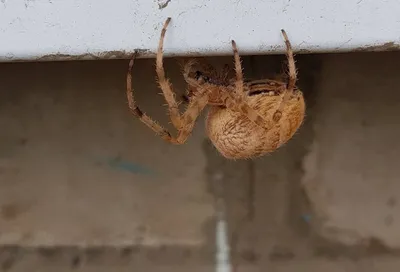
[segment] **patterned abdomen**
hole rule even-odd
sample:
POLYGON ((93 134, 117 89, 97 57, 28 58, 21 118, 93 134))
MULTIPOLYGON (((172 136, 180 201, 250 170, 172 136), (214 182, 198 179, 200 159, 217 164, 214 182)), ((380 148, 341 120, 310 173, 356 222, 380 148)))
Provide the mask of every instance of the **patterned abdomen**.
MULTIPOLYGON (((272 152, 288 141, 302 124, 305 112, 305 103, 301 92, 297 92, 288 102, 282 113, 282 119, 267 131, 253 123, 245 116, 222 107, 211 107, 207 117, 206 126, 207 134, 219 152, 225 157, 229 159, 244 159, 257 157, 272 152)), ((281 100, 281 96, 268 96, 268 94, 261 94, 247 97, 247 103, 266 119, 270 119, 278 107, 281 100)))

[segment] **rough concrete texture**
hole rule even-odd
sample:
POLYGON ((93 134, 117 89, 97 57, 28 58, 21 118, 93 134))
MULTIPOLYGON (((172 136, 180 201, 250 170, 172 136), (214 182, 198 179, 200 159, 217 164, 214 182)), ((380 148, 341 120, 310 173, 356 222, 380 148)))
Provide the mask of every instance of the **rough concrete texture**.
MULTIPOLYGON (((128 113, 125 100, 125 83, 126 61, 120 61, 1 65, 0 98, 0 163, 1 243, 13 244, 0 249, 0 271, 111 271, 214 271, 214 196, 223 197, 225 201, 234 271, 291 271, 349 271, 353 272, 398 271, 400 267, 400 254, 381 245, 396 246, 396 172, 394 155, 399 151, 395 142, 398 110, 396 67, 395 59, 400 59, 400 53, 354 54, 297 56, 300 81, 308 105, 306 121, 295 137, 275 153, 253 161, 226 161, 204 137, 204 121, 200 119, 187 144, 180 146, 167 145, 128 113), (359 242, 373 238, 369 246, 359 242), (44 244, 58 247, 44 248, 44 244)), ((163 124, 168 123, 162 97, 156 95, 153 60, 139 60, 135 70, 135 84, 138 101, 144 110, 163 124)), ((244 74, 253 77, 263 77, 281 71, 284 56, 244 57, 244 74)), ((179 92, 184 89, 174 60, 167 60, 168 72, 179 92)), ((214 62, 222 65, 231 58, 215 58, 214 62)))
MULTIPOLYGON (((48 63, 1 65, 0 106, 0 245, 37 246, 84 246, 129 247, 141 245, 152 253, 158 248, 167 246, 187 251, 213 247, 213 196, 208 192, 205 172, 206 160, 202 149, 203 131, 201 122, 185 146, 174 146, 166 143, 132 116, 128 110, 125 91, 125 77, 128 61, 114 62, 48 63)), ((164 102, 158 92, 154 78, 154 61, 139 61, 134 80, 139 102, 148 113, 167 125, 166 111, 162 106, 164 102)), ((175 62, 167 62, 167 70, 177 71, 175 62)), ((178 80, 175 85, 180 88, 183 82, 178 80)))
MULTIPOLYGON (((384 213, 376 207, 378 201, 394 195, 393 187, 384 187, 382 180, 390 174, 371 176, 362 183, 352 180, 357 173, 371 170, 362 168, 362 160, 378 162, 368 156, 375 153, 375 146, 371 150, 366 146, 352 148, 347 145, 342 149, 338 143, 352 138, 345 134, 351 129, 355 129, 353 123, 347 125, 346 120, 359 120, 355 115, 357 110, 364 109, 365 114, 375 105, 383 104, 382 100, 390 104, 390 100, 373 99, 372 94, 376 94, 376 84, 382 88, 389 86, 395 91, 396 74, 394 64, 390 67, 390 59, 400 58, 400 53, 380 53, 382 54, 334 55, 318 55, 298 56, 300 86, 304 91, 308 106, 306 122, 289 143, 273 154, 253 161, 233 162, 222 160, 216 155, 208 157, 209 163, 219 166, 218 173, 224 177, 224 193, 228 208, 228 217, 234 267, 239 271, 259 271, 265 269, 274 271, 398 271, 400 264, 397 251, 386 248, 378 240, 390 236, 382 226, 375 229, 370 244, 343 244, 342 237, 347 237, 348 228, 355 232, 374 228, 377 218, 381 218, 384 213), (359 100, 370 106, 354 106, 353 115, 332 120, 326 116, 336 116, 352 108, 341 109, 336 101, 340 98, 343 103, 357 103, 358 96, 370 92, 359 100), (355 174, 346 166, 347 172, 342 172, 326 149, 340 157, 343 163, 357 157, 355 174), (316 152, 312 147, 324 139, 321 146, 325 155, 324 160, 320 158, 313 162, 324 163, 320 166, 311 168, 310 156, 316 152), (309 179, 310 173, 319 173, 324 171, 329 180, 309 179), (326 235, 326 228, 336 225, 337 235, 333 237, 326 235), (318 197, 331 187, 332 200, 338 200, 332 203, 330 198, 318 197), (368 211, 363 224, 357 223, 363 216, 362 211, 368 211), (336 213, 346 214, 345 220, 338 220, 336 213), (372 77, 372 84, 369 90, 367 83, 361 82, 372 77), (356 96, 351 89, 358 84, 353 82, 360 82, 356 96), (339 86, 343 92, 333 92, 339 86), (377 184, 382 184, 381 190, 376 189, 377 184), (362 195, 354 194, 357 188, 362 195), (342 173, 338 180, 337 172, 342 173), (326 226, 326 219, 331 225, 326 226)), ((247 70, 256 75, 268 74, 264 64, 280 69, 279 57, 257 57, 246 60, 247 70)), ((389 130, 396 127, 396 94, 389 94, 389 89, 380 91, 392 98, 391 109, 380 109, 381 117, 388 115, 387 122, 381 120, 380 124, 389 130)), ((356 139, 367 144, 367 140, 383 145, 379 140, 379 127, 375 132, 361 130, 356 139), (362 140, 366 133, 371 135, 362 140)), ((383 165, 388 160, 395 160, 388 155, 395 151, 383 150, 380 156, 383 165)), ((397 171, 389 161, 391 172, 394 178, 397 171)), ((369 122, 379 123, 376 118, 369 122)), ((395 232, 392 233, 391 239, 395 238, 395 232)))
POLYGON ((372 239, 391 248, 399 248, 400 244, 400 207, 398 202, 400 198, 400 173, 398 157, 400 153, 400 109, 399 74, 400 66, 398 53, 383 53, 381 54, 362 54, 327 56, 324 60, 323 69, 317 84, 318 94, 315 116, 314 131, 315 135, 311 149, 305 160, 305 173, 303 182, 317 218, 318 231, 325 237, 348 245, 369 244, 372 239))

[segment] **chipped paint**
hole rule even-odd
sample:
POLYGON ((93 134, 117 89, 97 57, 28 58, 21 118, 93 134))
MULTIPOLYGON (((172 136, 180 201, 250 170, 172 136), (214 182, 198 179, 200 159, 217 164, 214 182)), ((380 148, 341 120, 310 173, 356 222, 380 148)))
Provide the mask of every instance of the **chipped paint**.
POLYGON ((387 51, 391 51, 400 50, 400 44, 397 44, 393 42, 388 42, 380 45, 376 45, 370 46, 359 47, 351 51, 358 52, 376 52, 387 51))
POLYGON ((35 60, 40 61, 51 61, 58 60, 56 61, 75 60, 88 60, 111 59, 126 59, 131 57, 134 53, 138 53, 138 58, 142 58, 147 56, 150 55, 155 55, 153 54, 155 53, 151 54, 150 50, 142 49, 137 49, 130 52, 126 51, 116 51, 102 52, 98 54, 92 54, 90 53, 78 55, 53 54, 51 54, 40 57, 35 60))
POLYGON ((158 0, 158 3, 159 9, 163 9, 167 7, 171 0, 158 0))
POLYGON ((136 58, 146 58, 155 57, 156 53, 146 49, 137 49, 132 51, 110 51, 102 52, 97 54, 91 53, 73 55, 58 53, 41 56, 34 58, 20 58, 13 56, 8 56, 7 58, 3 59, 0 58, 0 62, 31 62, 38 61, 42 62, 53 61, 67 61, 90 60, 100 60, 123 59, 130 59, 135 52, 138 54, 136 58))
MULTIPOLYGON (((109 51, 97 53, 89 53, 73 55, 59 53, 46 55, 32 58, 20 58, 12 55, 5 58, 0 58, 0 62, 33 62, 38 61, 42 62, 53 61, 69 61, 92 60, 110 60, 127 59, 131 58, 134 53, 138 53, 137 57, 138 59, 145 58, 155 58, 157 52, 147 49, 138 49, 131 51, 109 51)), ((393 51, 400 50, 400 44, 392 42, 388 42, 380 45, 375 45, 352 48, 353 47, 343 47, 325 48, 321 47, 307 48, 298 48, 293 50, 295 54, 315 54, 338 53, 365 52, 370 52, 393 51)), ((207 50, 203 51, 199 50, 200 51, 172 52, 163 53, 165 58, 174 57, 187 57, 218 56, 232 56, 232 52, 229 50, 207 50)), ((250 50, 241 52, 241 56, 252 55, 269 55, 282 54, 285 52, 282 47, 276 46, 270 46, 269 48, 257 51, 250 50)))

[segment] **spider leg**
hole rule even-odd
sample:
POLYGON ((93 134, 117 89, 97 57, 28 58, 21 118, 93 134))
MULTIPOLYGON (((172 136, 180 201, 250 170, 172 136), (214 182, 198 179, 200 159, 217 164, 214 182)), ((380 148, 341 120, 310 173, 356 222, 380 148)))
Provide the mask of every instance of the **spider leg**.
POLYGON ((135 54, 130 61, 127 76, 127 94, 128 104, 130 109, 134 116, 135 116, 148 127, 154 131, 159 136, 166 141, 175 144, 183 144, 187 139, 193 129, 196 119, 207 104, 208 100, 208 96, 205 92, 191 100, 188 107, 184 113, 181 118, 183 124, 178 130, 178 134, 176 138, 172 136, 166 129, 153 120, 147 115, 138 107, 134 98, 132 84, 132 69, 134 61, 136 54, 135 54))
POLYGON ((135 116, 148 127, 151 129, 159 136, 163 139, 174 144, 175 140, 168 131, 151 118, 138 107, 134 98, 133 90, 132 85, 132 69, 136 55, 136 52, 130 61, 127 76, 127 98, 129 107, 133 115, 135 116))
POLYGON ((156 67, 157 79, 159 86, 163 93, 165 99, 167 103, 170 117, 173 125, 178 129, 182 126, 182 122, 178 106, 178 103, 175 98, 175 94, 172 89, 172 85, 166 77, 163 65, 163 45, 166 32, 168 26, 171 19, 172 18, 168 17, 164 24, 163 28, 161 32, 156 60, 156 67))
POLYGON ((244 85, 243 77, 243 73, 241 63, 241 61, 236 44, 236 43, 233 39, 232 42, 232 47, 234 55, 235 68, 236 76, 235 90, 238 97, 243 97, 244 95, 244 90, 243 83, 244 85))
POLYGON ((297 79, 297 74, 294 57, 293 51, 291 45, 291 44, 285 31, 285 30, 281 29, 287 49, 286 52, 288 60, 288 65, 289 75, 288 86, 287 88, 290 93, 292 93, 294 89, 297 79))
POLYGON ((246 103, 244 97, 245 97, 244 86, 243 74, 240 57, 237 49, 236 42, 232 39, 232 47, 234 55, 235 67, 236 76, 235 87, 235 91, 232 95, 229 91, 224 94, 225 95, 224 100, 227 107, 234 111, 239 112, 244 115, 250 120, 259 126, 264 128, 267 130, 274 126, 275 123, 271 121, 271 118, 264 118, 246 103))
POLYGON ((282 111, 290 97, 293 93, 297 79, 297 73, 295 64, 294 55, 292 49, 291 44, 285 31, 285 30, 282 29, 281 31, 283 35, 286 46, 286 53, 288 61, 288 69, 289 77, 287 85, 287 89, 284 94, 281 102, 278 108, 274 114, 273 118, 276 122, 279 121, 282 115, 282 111))
POLYGON ((191 133, 194 127, 196 120, 200 114, 203 109, 204 109, 208 102, 208 96, 206 92, 204 92, 198 96, 194 96, 190 98, 189 104, 186 110, 183 114, 181 118, 182 125, 183 126, 178 129, 178 134, 177 139, 178 143, 184 143, 187 139, 191 133))

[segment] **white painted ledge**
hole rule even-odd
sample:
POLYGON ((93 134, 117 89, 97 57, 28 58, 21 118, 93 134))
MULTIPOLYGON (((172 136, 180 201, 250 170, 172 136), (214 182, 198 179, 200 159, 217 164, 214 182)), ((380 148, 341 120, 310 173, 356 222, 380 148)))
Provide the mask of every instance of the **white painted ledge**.
POLYGON ((212 0, 170 0, 167 6, 159 9, 159 0, 120 0, 116 1, 94 0, 0 0, 0 61, 81 59, 94 58, 126 58, 135 50, 142 50, 142 57, 153 57, 156 49, 162 24, 167 17, 173 17, 166 35, 165 56, 212 55, 222 55, 231 54, 230 40, 235 39, 242 54, 262 54, 281 53, 284 47, 280 31, 281 27, 286 30, 296 52, 333 52, 359 50, 385 50, 398 49, 400 45, 400 0, 212 0))

